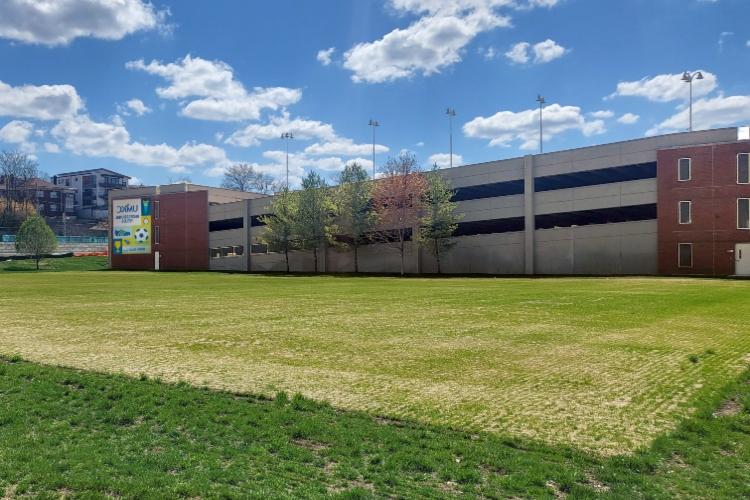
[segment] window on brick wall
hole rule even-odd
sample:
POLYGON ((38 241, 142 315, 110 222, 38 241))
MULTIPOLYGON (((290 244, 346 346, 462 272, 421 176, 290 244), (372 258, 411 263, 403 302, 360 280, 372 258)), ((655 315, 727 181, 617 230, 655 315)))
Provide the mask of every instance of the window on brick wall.
POLYGON ((692 175, 691 167, 691 163, 692 163, 690 158, 680 158, 678 161, 678 181, 687 181, 691 180, 691 173, 692 175))
POLYGON ((750 229, 750 198, 741 198, 737 200, 737 229, 750 229))
POLYGON ((737 155, 737 184, 750 184, 750 153, 741 153, 737 155))
POLYGON ((679 224, 688 224, 692 223, 692 201, 679 201, 679 224))
POLYGON ((678 243, 678 267, 683 268, 691 268, 693 265, 693 243, 678 243))

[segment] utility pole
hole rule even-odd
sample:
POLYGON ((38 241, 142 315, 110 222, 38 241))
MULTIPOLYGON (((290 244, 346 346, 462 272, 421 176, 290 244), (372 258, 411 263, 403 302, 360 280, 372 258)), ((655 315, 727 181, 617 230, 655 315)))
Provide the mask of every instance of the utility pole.
POLYGON ((368 125, 372 127, 372 166, 373 172, 372 177, 374 181, 376 175, 375 152, 375 129, 379 126, 379 122, 375 120, 369 119, 368 125))
POLYGON ((689 131, 692 132, 693 130, 693 90, 692 86, 693 80, 702 80, 704 77, 701 71, 692 73, 685 71, 681 80, 689 84, 689 131))
POLYGON ((281 138, 285 140, 286 144, 286 189, 289 190, 289 140, 294 138, 293 133, 289 132, 281 133, 281 138))
POLYGON ((539 94, 536 100, 539 104, 539 150, 540 154, 543 153, 543 106, 546 102, 545 98, 539 94))
POLYGON ((456 116, 456 112, 454 108, 447 107, 446 113, 449 119, 449 148, 450 168, 454 167, 453 166, 453 155, 452 134, 452 119, 456 116))

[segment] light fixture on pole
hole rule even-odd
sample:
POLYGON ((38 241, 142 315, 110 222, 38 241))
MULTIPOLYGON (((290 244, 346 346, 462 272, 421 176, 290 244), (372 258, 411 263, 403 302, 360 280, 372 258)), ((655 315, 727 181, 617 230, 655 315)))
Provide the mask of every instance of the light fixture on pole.
POLYGON ((691 73, 685 70, 681 80, 689 84, 689 131, 693 132, 693 93, 692 86, 693 80, 702 80, 704 77, 701 71, 691 73))
POLYGON ((293 133, 289 132, 281 133, 281 138, 285 140, 286 144, 286 189, 289 190, 289 140, 294 138, 293 133))
POLYGON ((456 116, 456 112, 454 108, 449 107, 446 111, 446 115, 448 116, 449 120, 449 147, 450 169, 453 165, 452 130, 452 119, 456 116))
POLYGON ((539 152, 542 153, 543 151, 543 122, 542 120, 543 106, 546 102, 545 98, 539 94, 536 100, 539 104, 539 152))
POLYGON ((375 129, 379 126, 379 122, 375 120, 370 119, 367 125, 372 127, 372 166, 373 172, 372 176, 374 181, 376 175, 375 152, 375 129))

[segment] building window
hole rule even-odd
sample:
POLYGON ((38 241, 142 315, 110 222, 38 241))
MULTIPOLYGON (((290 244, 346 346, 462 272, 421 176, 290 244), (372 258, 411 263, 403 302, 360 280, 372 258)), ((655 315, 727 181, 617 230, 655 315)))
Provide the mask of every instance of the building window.
POLYGON ((56 191, 50 191, 50 198, 55 199, 59 198, 58 197, 58 192, 56 191))
POLYGON ((268 246, 264 244, 258 244, 252 244, 251 247, 251 253, 256 254, 267 254, 268 252, 268 246))
POLYGON ((737 200, 737 229, 750 229, 750 198, 741 198, 737 200))
POLYGON ((238 218, 224 219, 220 220, 210 221, 209 224, 209 232, 214 232, 227 230, 240 229, 244 228, 244 220, 243 216, 238 218))
POLYGON ((240 245, 241 246, 234 246, 234 254, 237 256, 242 256, 244 252, 244 246, 240 245))
POLYGON ((692 224, 692 201, 679 201, 679 224, 692 224))
POLYGON ((158 226, 154 226, 154 244, 159 244, 160 242, 160 227, 158 226))
POLYGON ((683 268, 691 268, 693 265, 693 243, 678 243, 678 267, 683 268))
POLYGON ((160 202, 158 201, 154 201, 153 207, 154 211, 154 219, 156 219, 158 220, 160 216, 160 202))
POLYGON ((678 161, 678 181, 687 181, 691 180, 691 158, 680 158, 678 161))
POLYGON ((750 184, 750 153, 741 153, 737 155, 737 184, 750 184))
POLYGON ((55 203, 51 204, 50 203, 49 208, 50 212, 56 212, 57 210, 57 204, 53 204, 55 203))
POLYGON ((221 249, 219 248, 211 248, 210 251, 210 257, 213 258, 220 258, 221 256, 221 249))
POLYGON ((44 191, 40 190, 36 191, 36 197, 39 198, 43 198, 44 196, 44 191))

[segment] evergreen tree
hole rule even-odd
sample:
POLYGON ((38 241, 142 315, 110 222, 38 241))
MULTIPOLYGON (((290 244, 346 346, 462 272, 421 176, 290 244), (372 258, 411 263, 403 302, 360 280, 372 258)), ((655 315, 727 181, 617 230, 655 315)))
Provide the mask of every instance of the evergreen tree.
POLYGON ((426 176, 427 184, 425 194, 424 214, 420 221, 419 243, 425 248, 436 258, 438 274, 441 274, 441 257, 455 245, 455 241, 452 237, 457 227, 457 224, 462 217, 456 213, 457 203, 452 201, 454 193, 448 180, 440 172, 436 164, 426 176))
POLYGON ((57 246, 57 240, 52 230, 47 224, 43 218, 39 216, 31 216, 24 221, 19 230, 16 236, 16 250, 20 253, 30 255, 36 260, 36 268, 38 271, 40 261, 44 255, 53 252, 57 246))

